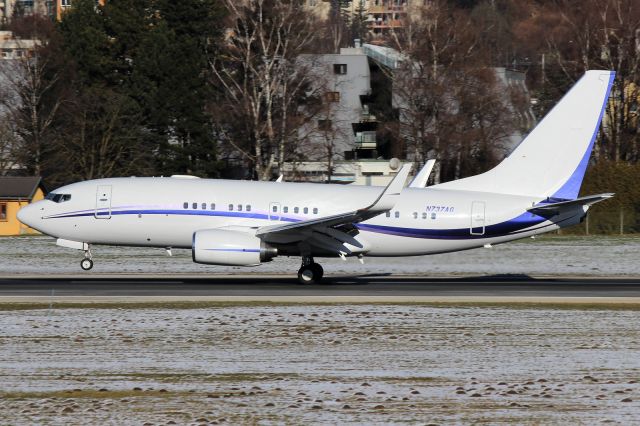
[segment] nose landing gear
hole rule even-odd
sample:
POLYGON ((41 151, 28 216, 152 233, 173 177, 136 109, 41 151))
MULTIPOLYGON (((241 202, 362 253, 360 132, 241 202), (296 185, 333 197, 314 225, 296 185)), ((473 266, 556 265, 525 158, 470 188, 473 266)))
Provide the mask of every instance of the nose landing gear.
POLYGON ((92 269, 93 265, 92 256, 91 251, 89 246, 87 244, 87 248, 85 251, 85 257, 80 263, 81 268, 86 271, 92 269))
POLYGON ((84 258, 80 263, 81 268, 86 271, 92 269, 93 265, 93 261, 91 259, 87 258, 84 258))
POLYGON ((308 256, 303 256, 302 261, 301 267, 298 272, 298 280, 300 284, 315 284, 319 283, 322 279, 323 275, 323 269, 320 264, 315 263, 312 257, 308 256))

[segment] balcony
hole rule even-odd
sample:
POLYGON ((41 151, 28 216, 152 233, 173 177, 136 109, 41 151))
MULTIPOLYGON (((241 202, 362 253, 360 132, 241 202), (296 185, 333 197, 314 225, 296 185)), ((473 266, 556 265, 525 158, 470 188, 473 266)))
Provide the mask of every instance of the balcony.
POLYGON ((376 138, 376 132, 368 131, 363 132, 357 132, 355 140, 356 144, 356 149, 376 149, 377 145, 376 138))
POLYGON ((379 21, 374 21, 370 22, 370 27, 373 28, 401 28, 403 25, 403 21, 399 20, 381 20, 379 21))

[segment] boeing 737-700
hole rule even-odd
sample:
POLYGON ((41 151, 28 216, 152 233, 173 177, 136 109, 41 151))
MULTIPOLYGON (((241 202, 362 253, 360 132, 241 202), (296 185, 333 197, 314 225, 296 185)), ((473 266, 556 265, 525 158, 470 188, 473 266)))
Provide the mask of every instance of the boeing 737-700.
POLYGON ((551 231, 581 223, 591 205, 614 195, 606 194, 578 197, 579 192, 606 107, 615 72, 594 70, 587 72, 515 149, 496 167, 480 175, 427 187, 425 173, 419 175, 410 187, 404 187, 410 172, 410 165, 404 165, 387 187, 281 182, 263 182, 203 179, 181 176, 152 178, 140 177, 99 179, 71 184, 49 193, 46 199, 22 208, 18 215, 20 222, 58 239, 57 245, 85 251, 80 267, 88 271, 93 265, 91 246, 112 245, 191 249, 194 262, 205 264, 255 266, 279 256, 300 256, 303 262, 297 274, 301 283, 314 283, 322 280, 323 268, 314 261, 320 257, 413 256, 458 251, 502 243, 551 231))

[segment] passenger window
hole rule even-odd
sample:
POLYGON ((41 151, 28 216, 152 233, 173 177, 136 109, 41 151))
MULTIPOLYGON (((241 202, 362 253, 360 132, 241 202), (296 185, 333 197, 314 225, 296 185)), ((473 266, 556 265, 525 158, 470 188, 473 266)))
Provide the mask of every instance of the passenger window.
POLYGON ((243 210, 243 206, 240 204, 238 204, 237 208, 238 206, 238 211, 242 211, 243 210))
POLYGON ((318 208, 313 208, 313 214, 318 214, 318 208))
POLYGON ((272 210, 275 214, 276 212, 277 214, 278 208, 275 204, 272 208, 272 210))
POLYGON ((385 213, 386 217, 390 217, 391 215, 390 211, 388 211, 385 213))
POLYGON ((297 207, 294 208, 294 212, 295 214, 299 213, 299 208, 297 207))
POLYGON ((206 210, 207 209, 207 205, 206 203, 202 203, 201 208, 202 206, 202 210, 206 210))
POLYGON ((197 209, 197 203, 193 202, 195 203, 192 203, 192 207, 193 209, 197 209))
POLYGON ((304 215, 305 214, 308 214, 308 209, 306 206, 303 210, 304 215))
POLYGON ((233 204, 229 204, 228 206, 228 210, 231 211, 233 211, 233 204))
POLYGON ((422 215, 422 219, 427 219, 427 215, 428 216, 426 212, 423 212, 422 215))
POLYGON ((215 210, 215 205, 216 207, 215 203, 211 203, 211 210, 215 210))
POLYGON ((400 216, 400 215, 399 211, 396 211, 394 215, 396 217, 394 218, 399 218, 400 216))
POLYGON ((188 202, 184 202, 183 204, 183 208, 186 209, 188 209, 188 202))
POLYGON ((413 214, 414 219, 417 219, 418 218, 418 214, 419 213, 415 212, 413 214))
POLYGON ((284 207, 283 208, 283 213, 288 213, 288 207, 286 206, 284 207))
POLYGON ((251 205, 247 205, 246 207, 246 211, 249 212, 251 211, 251 205))
POLYGON ((436 213, 432 213, 431 215, 431 219, 433 220, 436 219, 436 213))

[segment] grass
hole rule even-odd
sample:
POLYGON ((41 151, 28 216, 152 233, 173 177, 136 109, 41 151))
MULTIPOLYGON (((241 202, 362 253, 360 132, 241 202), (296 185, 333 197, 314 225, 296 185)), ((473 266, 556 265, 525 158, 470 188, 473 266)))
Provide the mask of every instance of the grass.
POLYGON ((216 374, 191 372, 181 373, 156 373, 135 372, 131 373, 94 374, 90 376, 101 377, 120 377, 124 380, 137 379, 146 379, 167 382, 178 382, 184 380, 194 381, 194 379, 200 379, 206 382, 250 382, 270 380, 281 378, 295 378, 300 376, 296 373, 238 373, 216 374))
POLYGON ((0 392, 0 399, 11 399, 15 400, 59 398, 62 399, 76 398, 83 399, 116 399, 136 397, 163 397, 161 398, 180 396, 195 395, 186 391, 166 391, 162 392, 159 390, 136 391, 132 390, 110 390, 102 391, 95 389, 85 389, 83 390, 63 390, 45 391, 23 392, 0 392))

